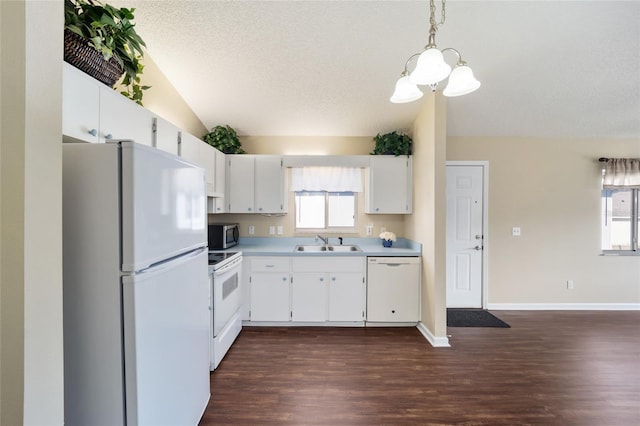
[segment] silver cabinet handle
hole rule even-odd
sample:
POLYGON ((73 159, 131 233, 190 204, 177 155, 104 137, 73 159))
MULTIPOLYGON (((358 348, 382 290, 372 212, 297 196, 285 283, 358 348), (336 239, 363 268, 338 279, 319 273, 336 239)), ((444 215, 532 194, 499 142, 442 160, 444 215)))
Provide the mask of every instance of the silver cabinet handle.
POLYGON ((322 278, 321 276, 320 281, 323 282, 324 280, 323 276, 322 278))
POLYGON ((97 134, 97 130, 95 128, 90 130, 89 129, 88 133, 93 136, 96 136, 97 134))
POLYGON ((105 139, 109 140, 113 138, 113 135, 109 133, 110 134, 106 134, 105 137, 105 139))
POLYGON ((282 278, 283 281, 287 281, 287 278, 285 277, 282 278))
POLYGON ((333 276, 331 280, 333 281, 336 281, 336 278, 334 277, 333 276))

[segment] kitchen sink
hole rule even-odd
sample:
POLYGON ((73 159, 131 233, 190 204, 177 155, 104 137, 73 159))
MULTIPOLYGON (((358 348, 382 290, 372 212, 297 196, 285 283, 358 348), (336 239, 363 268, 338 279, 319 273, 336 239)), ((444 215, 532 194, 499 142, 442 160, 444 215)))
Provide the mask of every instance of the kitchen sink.
POLYGON ((326 252, 327 250, 327 246, 311 245, 297 245, 294 249, 294 251, 299 252, 326 252))
POLYGON ((326 252, 359 252, 363 251, 357 246, 353 245, 321 245, 297 245, 294 249, 295 252, 319 252, 317 253, 326 252))
POLYGON ((363 251, 357 246, 353 245, 339 245, 337 246, 328 246, 328 250, 330 251, 337 252, 359 252, 363 251))

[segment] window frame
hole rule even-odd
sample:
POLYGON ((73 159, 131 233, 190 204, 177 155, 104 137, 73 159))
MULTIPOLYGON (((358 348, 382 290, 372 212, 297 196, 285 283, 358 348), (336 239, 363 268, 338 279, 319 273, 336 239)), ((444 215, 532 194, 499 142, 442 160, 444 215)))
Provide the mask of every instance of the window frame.
MULTIPOLYGON (((638 239, 640 211, 639 205, 640 199, 640 189, 632 188, 619 188, 616 190, 626 190, 631 191, 630 231, 630 249, 619 250, 613 249, 606 249, 602 248, 602 242, 601 245, 601 250, 603 255, 634 256, 640 256, 639 243, 638 239)), ((601 241, 606 224, 601 210, 601 241)), ((605 188, 601 192, 601 202, 605 195, 605 188)))
POLYGON ((358 192, 350 191, 306 191, 294 191, 294 232, 299 233, 321 232, 334 233, 357 233, 358 203, 358 192), (324 218, 325 228, 303 228, 297 226, 298 220, 298 207, 297 198, 299 193, 320 193, 320 192, 324 193, 324 218), (336 227, 338 226, 329 227, 329 196, 333 193, 349 193, 353 195, 353 226, 336 227))

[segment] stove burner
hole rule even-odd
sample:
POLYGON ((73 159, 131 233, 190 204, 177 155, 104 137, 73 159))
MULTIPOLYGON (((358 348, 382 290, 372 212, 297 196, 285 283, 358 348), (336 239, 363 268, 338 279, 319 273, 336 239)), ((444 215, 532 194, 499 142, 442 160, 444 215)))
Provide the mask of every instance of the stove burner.
POLYGON ((238 252, 209 252, 208 257, 208 262, 209 266, 212 266, 224 261, 238 254, 238 252))

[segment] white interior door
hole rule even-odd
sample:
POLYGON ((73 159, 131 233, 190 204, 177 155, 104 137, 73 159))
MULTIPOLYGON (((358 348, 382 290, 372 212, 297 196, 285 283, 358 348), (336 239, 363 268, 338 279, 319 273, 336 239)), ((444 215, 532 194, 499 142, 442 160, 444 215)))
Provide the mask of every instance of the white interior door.
POLYGON ((483 224, 484 182, 484 165, 446 165, 446 212, 447 216, 446 235, 446 295, 447 301, 446 306, 450 308, 479 308, 483 306, 482 299, 484 240, 483 224))

